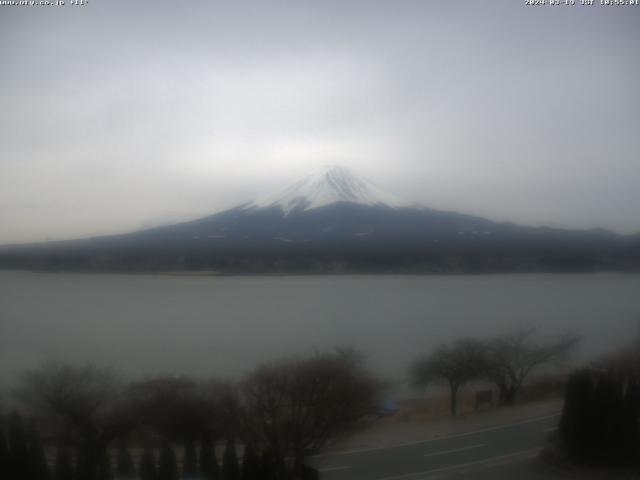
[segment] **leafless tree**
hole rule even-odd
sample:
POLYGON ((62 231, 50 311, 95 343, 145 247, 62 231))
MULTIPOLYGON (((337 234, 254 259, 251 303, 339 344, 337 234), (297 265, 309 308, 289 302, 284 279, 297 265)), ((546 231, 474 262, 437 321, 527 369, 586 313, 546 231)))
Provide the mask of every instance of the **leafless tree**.
POLYGON ((450 345, 443 344, 429 355, 415 363, 412 368, 412 374, 414 385, 418 387, 424 387, 433 382, 444 382, 450 387, 450 409, 452 416, 457 414, 457 399, 459 388, 469 381, 480 378, 486 370, 486 349, 482 342, 472 339, 464 339, 457 341, 450 345))
POLYGON ((118 376, 113 370, 91 366, 79 366, 59 364, 50 364, 41 368, 27 372, 17 393, 20 399, 36 414, 45 420, 49 428, 58 435, 59 440, 77 448, 80 453, 82 474, 86 480, 93 480, 99 476, 99 465, 101 457, 110 443, 134 428, 137 422, 137 415, 124 400, 121 395, 120 380, 118 376))
POLYGON ((499 337, 489 342, 487 346, 488 357, 487 378, 498 387, 501 402, 507 404, 513 403, 527 376, 535 369, 543 365, 563 360, 575 347, 580 340, 579 336, 566 334, 545 342, 536 342, 534 337, 535 329, 530 328, 499 337))
POLYGON ((222 427, 222 398, 225 391, 225 386, 222 382, 214 381, 200 382, 184 376, 171 376, 165 375, 131 383, 126 388, 127 395, 140 413, 140 422, 151 428, 167 440, 185 442, 194 442, 206 434, 211 435, 217 433, 222 427))
POLYGON ((249 376, 241 389, 239 398, 243 432, 247 442, 251 442, 255 448, 269 453, 280 469, 280 476, 285 475, 285 458, 294 458, 293 464, 288 467, 292 478, 301 478, 306 457, 320 451, 342 435, 351 431, 374 412, 381 383, 364 370, 360 358, 351 352, 340 351, 332 354, 318 354, 307 359, 285 361, 260 367, 249 376))

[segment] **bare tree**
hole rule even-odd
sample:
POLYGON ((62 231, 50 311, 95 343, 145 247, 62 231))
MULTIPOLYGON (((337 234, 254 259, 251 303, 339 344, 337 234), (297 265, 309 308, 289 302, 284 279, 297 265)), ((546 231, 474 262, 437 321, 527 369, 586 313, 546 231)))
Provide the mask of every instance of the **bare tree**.
POLYGON ((223 427, 223 396, 226 392, 226 384, 216 381, 200 382, 185 376, 171 376, 165 375, 131 383, 126 387, 126 394, 137 407, 140 412, 140 422, 149 427, 166 439, 175 442, 181 442, 192 445, 205 434, 209 435, 218 434, 223 427))
POLYGON ((61 442, 74 446, 79 452, 82 479, 93 480, 97 478, 100 467, 100 461, 110 442, 131 430, 137 423, 136 413, 122 400, 118 377, 112 370, 86 366, 78 366, 58 364, 51 364, 25 374, 17 394, 31 409, 45 420, 61 442))
POLYGON ((484 374, 486 367, 486 351, 483 343, 473 339, 464 339, 457 341, 450 345, 443 344, 428 356, 415 363, 412 368, 412 374, 414 385, 418 387, 424 387, 433 382, 446 382, 450 390, 450 409, 452 416, 457 414, 457 399, 459 388, 469 381, 480 378, 484 374))
POLYGON ((342 435, 351 431, 374 411, 379 390, 381 384, 363 369, 360 359, 353 352, 340 351, 330 354, 319 354, 305 360, 292 360, 260 367, 248 377, 240 392, 240 407, 243 430, 247 442, 269 454, 282 476, 286 457, 293 458, 293 464, 288 468, 293 478, 302 478, 305 457, 318 452, 342 435))
POLYGON ((488 355, 487 378, 498 387, 501 403, 512 404, 528 375, 539 366, 559 361, 565 358, 577 344, 580 340, 579 336, 568 334, 563 335, 547 342, 537 343, 534 338, 535 329, 531 328, 496 338, 488 343, 487 349, 488 355))

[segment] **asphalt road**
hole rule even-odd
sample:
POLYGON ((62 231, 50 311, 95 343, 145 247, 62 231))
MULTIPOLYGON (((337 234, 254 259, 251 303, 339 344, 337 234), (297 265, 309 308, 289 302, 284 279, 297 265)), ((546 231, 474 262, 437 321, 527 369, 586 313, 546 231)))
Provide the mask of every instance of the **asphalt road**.
POLYGON ((321 480, 417 480, 440 477, 449 473, 484 467, 536 455, 541 450, 547 437, 556 427, 560 415, 551 415, 491 427, 459 434, 383 448, 356 450, 316 457, 313 464, 321 471, 321 480))

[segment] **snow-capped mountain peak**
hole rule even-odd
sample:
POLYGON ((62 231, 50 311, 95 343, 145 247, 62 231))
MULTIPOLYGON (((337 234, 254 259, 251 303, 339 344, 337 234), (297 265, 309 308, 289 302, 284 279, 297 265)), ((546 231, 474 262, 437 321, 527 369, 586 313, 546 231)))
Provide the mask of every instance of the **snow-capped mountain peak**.
POLYGON ((332 204, 338 202, 346 202, 370 205, 384 205, 392 207, 398 207, 407 205, 396 197, 382 190, 368 180, 358 177, 345 167, 336 165, 329 165, 301 179, 282 190, 250 203, 246 208, 280 207, 287 214, 294 210, 308 210, 332 204))

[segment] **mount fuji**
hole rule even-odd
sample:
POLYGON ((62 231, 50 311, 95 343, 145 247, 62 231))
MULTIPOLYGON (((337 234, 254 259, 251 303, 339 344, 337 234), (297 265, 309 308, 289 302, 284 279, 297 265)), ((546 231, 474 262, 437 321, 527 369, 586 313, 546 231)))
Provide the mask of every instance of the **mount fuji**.
POLYGON ((625 236, 602 230, 574 230, 521 226, 458 213, 441 211, 406 202, 340 166, 328 166, 307 176, 279 192, 197 220, 125 234, 59 242, 0 247, 0 268, 25 268, 45 270, 148 271, 214 271, 234 273, 281 273, 384 272, 443 273, 561 271, 640 270, 640 235, 625 236))
POLYGON ((365 205, 385 205, 391 207, 398 207, 409 206, 390 193, 385 192, 367 180, 357 177, 347 168, 337 165, 329 165, 303 178, 281 191, 250 203, 246 208, 257 208, 280 207, 286 215, 295 211, 304 211, 322 207, 335 203, 344 202, 365 205))

